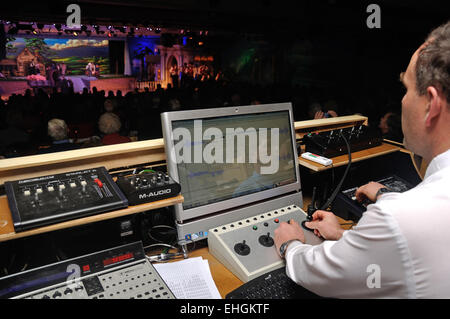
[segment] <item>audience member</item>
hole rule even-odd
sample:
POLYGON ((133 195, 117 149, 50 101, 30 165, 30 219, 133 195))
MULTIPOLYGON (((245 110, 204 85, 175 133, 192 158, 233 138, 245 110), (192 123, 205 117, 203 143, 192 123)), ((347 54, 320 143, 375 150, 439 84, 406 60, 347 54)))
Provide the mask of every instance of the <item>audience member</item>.
POLYGON ((54 118, 48 121, 48 134, 52 140, 52 143, 50 147, 40 149, 38 153, 49 153, 77 149, 80 147, 76 144, 71 142, 68 138, 69 129, 65 121, 61 119, 54 118))
POLYGON ((115 114, 110 112, 105 112, 100 118, 98 123, 100 132, 104 135, 101 140, 103 145, 107 145, 123 143, 130 142, 131 140, 129 137, 120 135, 119 133, 122 125, 119 117, 115 114))
POLYGON ((379 125, 383 138, 386 139, 401 143, 403 142, 403 136, 401 124, 401 117, 397 114, 393 112, 387 112, 380 120, 379 125))

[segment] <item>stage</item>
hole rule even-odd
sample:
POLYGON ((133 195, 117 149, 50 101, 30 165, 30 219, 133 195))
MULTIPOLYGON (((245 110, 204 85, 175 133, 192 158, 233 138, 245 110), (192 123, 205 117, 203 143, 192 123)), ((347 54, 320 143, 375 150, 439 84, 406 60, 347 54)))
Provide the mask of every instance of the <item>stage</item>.
MULTIPOLYGON (((98 91, 104 90, 106 96, 110 90, 115 94, 119 90, 124 94, 134 90, 136 86, 136 78, 131 76, 109 75, 103 75, 99 78, 82 75, 74 75, 64 77, 72 81, 75 93, 81 93, 85 87, 91 92, 93 87, 96 87, 98 91)), ((0 79, 0 96, 4 99, 13 94, 25 94, 26 90, 28 89, 32 90, 32 88, 26 78, 27 77, 13 77, 6 79, 0 79)))

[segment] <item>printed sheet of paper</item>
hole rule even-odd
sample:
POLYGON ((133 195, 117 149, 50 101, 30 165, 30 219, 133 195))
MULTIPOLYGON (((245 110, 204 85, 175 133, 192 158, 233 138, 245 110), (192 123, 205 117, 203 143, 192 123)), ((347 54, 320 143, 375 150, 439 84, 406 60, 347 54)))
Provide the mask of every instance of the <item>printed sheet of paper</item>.
POLYGON ((153 264, 153 265, 171 290, 177 299, 221 299, 221 296, 212 278, 208 262, 200 257, 195 257, 176 262, 159 264, 157 263, 153 264))

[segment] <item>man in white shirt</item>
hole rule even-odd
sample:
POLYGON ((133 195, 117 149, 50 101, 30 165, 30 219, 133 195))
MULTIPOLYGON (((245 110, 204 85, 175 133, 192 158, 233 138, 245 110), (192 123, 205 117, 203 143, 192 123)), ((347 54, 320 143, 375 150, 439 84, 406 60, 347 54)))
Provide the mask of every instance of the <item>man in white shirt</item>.
POLYGON ((400 76, 407 91, 402 100, 402 126, 406 148, 423 157, 429 164, 423 181, 414 188, 403 193, 383 192, 384 185, 372 182, 359 188, 356 195, 359 200, 366 197, 373 201, 353 230, 343 231, 333 213, 325 211, 315 211, 312 222, 306 223, 307 227, 314 229, 314 233, 327 240, 316 246, 304 244, 303 229, 294 221, 280 224, 274 235, 275 242, 278 252, 283 245, 287 275, 296 282, 314 293, 326 297, 349 298, 450 298, 450 255, 448 251, 450 240, 450 35, 450 22, 431 32, 425 43, 413 54, 405 73, 400 76))

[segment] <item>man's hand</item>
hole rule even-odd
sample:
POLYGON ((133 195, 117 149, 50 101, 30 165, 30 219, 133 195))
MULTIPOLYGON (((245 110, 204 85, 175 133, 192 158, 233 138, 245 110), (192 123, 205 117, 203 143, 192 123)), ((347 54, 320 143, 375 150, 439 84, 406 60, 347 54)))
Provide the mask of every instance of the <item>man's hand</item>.
POLYGON ((344 231, 341 227, 335 215, 331 212, 321 210, 317 210, 312 216, 313 220, 310 222, 306 222, 305 226, 311 229, 314 229, 314 234, 325 239, 330 240, 338 240, 341 238, 344 231))
POLYGON ((359 202, 361 202, 366 198, 373 202, 376 202, 377 198, 375 198, 376 194, 380 188, 386 187, 385 186, 379 183, 375 182, 369 182, 369 183, 362 186, 357 189, 355 194, 356 198, 359 202))
POLYGON ((297 239, 304 243, 305 241, 303 230, 301 226, 293 219, 290 219, 289 224, 286 222, 281 222, 279 227, 274 231, 274 240, 278 255, 280 252, 280 246, 289 240, 293 239, 297 239))

